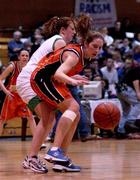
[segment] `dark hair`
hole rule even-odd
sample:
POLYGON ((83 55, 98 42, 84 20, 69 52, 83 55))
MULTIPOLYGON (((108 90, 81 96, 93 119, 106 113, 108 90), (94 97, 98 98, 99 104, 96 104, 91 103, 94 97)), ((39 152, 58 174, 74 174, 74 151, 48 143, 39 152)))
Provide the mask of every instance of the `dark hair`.
POLYGON ((43 33, 47 39, 48 38, 49 38, 55 35, 60 33, 61 28, 64 27, 66 29, 72 21, 74 24, 74 20, 73 22, 72 18, 68 17, 60 17, 60 18, 56 16, 50 19, 50 20, 45 23, 44 22, 43 29, 43 33))
POLYGON ((90 43, 92 41, 97 38, 101 38, 103 41, 104 43, 104 38, 101 33, 92 31, 93 27, 93 21, 92 17, 88 14, 81 14, 77 20, 76 28, 77 32, 77 34, 80 38, 80 43, 83 44, 84 44, 84 42, 90 43))
POLYGON ((27 48, 21 48, 18 52, 14 54, 10 57, 10 61, 18 61, 18 57, 23 50, 24 52, 24 50, 28 52, 30 56, 30 54, 29 50, 25 49, 27 48))
POLYGON ((27 51, 29 53, 29 57, 30 57, 30 53, 27 49, 23 48, 19 50, 17 54, 17 59, 13 60, 14 61, 19 61, 18 56, 20 56, 21 52, 23 51, 27 51))
POLYGON ((22 51, 26 51, 30 54, 29 50, 25 48, 22 48, 18 51, 17 56, 19 56, 22 51))
POLYGON ((83 43, 86 42, 89 44, 91 42, 95 39, 99 38, 103 40, 104 43, 104 38, 102 34, 98 32, 94 31, 88 31, 88 32, 85 39, 83 39, 83 43))
POLYGON ((92 24, 93 20, 91 16, 87 14, 81 14, 77 20, 76 31, 77 29, 77 34, 84 39, 85 39, 88 32, 88 31, 92 30, 93 26, 92 28, 92 24))

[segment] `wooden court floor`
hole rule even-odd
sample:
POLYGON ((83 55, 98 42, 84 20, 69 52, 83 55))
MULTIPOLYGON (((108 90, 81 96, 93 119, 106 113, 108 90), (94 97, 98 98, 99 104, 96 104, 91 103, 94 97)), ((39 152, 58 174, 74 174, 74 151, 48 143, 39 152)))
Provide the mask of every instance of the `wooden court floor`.
MULTIPOLYGON (((97 140, 86 142, 82 142, 78 141, 72 142, 69 151, 69 155, 73 160, 77 164, 82 166, 82 169, 80 173, 59 173, 53 172, 51 168, 53 164, 46 163, 48 164, 49 172, 46 174, 36 174, 22 168, 21 163, 27 153, 30 146, 30 140, 23 142, 19 140, 0 140, 0 180, 92 180, 90 179, 97 180, 140 180, 140 140, 97 140)), ((42 150, 39 154, 43 158, 46 150, 42 150)), ((48 149, 51 144, 47 143, 48 149)))

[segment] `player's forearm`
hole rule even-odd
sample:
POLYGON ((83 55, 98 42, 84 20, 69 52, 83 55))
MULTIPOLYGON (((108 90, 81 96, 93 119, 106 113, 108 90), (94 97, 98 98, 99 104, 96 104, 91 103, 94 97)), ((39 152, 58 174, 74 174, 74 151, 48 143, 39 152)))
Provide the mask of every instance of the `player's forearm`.
POLYGON ((63 73, 57 72, 54 74, 54 79, 62 83, 69 84, 71 84, 72 78, 63 73))

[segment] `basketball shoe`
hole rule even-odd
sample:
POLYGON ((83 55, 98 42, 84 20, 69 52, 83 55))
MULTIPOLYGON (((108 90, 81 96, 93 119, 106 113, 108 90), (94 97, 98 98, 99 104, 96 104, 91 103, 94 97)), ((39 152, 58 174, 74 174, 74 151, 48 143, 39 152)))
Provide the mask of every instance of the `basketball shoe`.
POLYGON ((58 150, 53 150, 49 149, 49 150, 45 156, 44 159, 48 161, 49 162, 57 162, 57 161, 61 162, 65 162, 69 161, 69 158, 65 156, 62 149, 60 148, 56 149, 58 150))
POLYGON ((23 168, 28 169, 30 169, 35 172, 40 173, 47 173, 48 171, 46 164, 42 161, 36 156, 28 157, 27 155, 26 157, 22 164, 23 168))
POLYGON ((73 164, 70 159, 68 162, 58 162, 54 163, 53 170, 56 172, 80 172, 81 171, 81 167, 73 164))

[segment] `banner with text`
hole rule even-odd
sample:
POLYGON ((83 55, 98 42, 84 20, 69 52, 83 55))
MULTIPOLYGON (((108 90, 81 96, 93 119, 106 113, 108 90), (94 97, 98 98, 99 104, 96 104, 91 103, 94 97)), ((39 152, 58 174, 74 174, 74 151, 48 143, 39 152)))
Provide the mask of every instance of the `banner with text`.
POLYGON ((90 14, 94 21, 95 27, 97 27, 97 28, 105 26, 110 27, 114 26, 114 22, 116 21, 116 13, 115 0, 75 0, 75 15, 77 16, 81 13, 86 13, 90 14))

